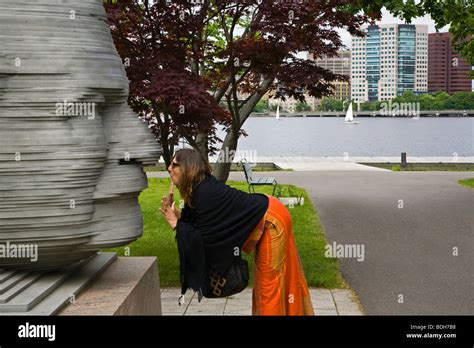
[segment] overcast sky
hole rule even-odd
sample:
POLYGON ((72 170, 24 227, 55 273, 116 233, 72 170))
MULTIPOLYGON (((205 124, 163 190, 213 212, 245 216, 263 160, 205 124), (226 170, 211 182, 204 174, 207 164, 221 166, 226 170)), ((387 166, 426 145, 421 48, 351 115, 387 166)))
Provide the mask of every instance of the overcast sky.
MULTIPOLYGON (((432 33, 436 32, 435 23, 428 14, 427 16, 417 18, 412 20, 412 24, 428 24, 428 33, 432 33)), ((382 12, 382 20, 376 23, 388 24, 397 23, 402 24, 406 22, 396 17, 392 16, 389 12, 384 9, 382 12)), ((343 30, 337 30, 341 36, 344 45, 351 49, 351 42, 350 35, 347 31, 343 30)), ((449 30, 449 26, 440 29, 439 32, 446 32, 449 30)))
MULTIPOLYGON (((427 16, 417 18, 412 20, 412 24, 428 24, 428 32, 432 33, 436 32, 435 23, 428 14, 427 16)), ((381 23, 386 24, 399 23, 401 24, 405 23, 404 21, 391 15, 387 10, 383 9, 382 14, 382 20, 376 23, 379 24, 381 23)), ((340 29, 336 29, 340 36, 344 45, 349 49, 351 48, 351 37, 349 33, 345 30, 340 29)), ((440 29, 439 32, 446 32, 449 30, 449 26, 440 29)), ((307 56, 303 53, 298 55, 303 58, 307 56)))
MULTIPOLYGON (((435 23, 429 15, 417 18, 412 20, 412 24, 424 24, 428 25, 428 32, 432 33, 436 32, 435 23)), ((384 9, 382 12, 382 20, 376 24, 388 24, 397 23, 402 24, 406 22, 392 15, 384 9)), ((351 39, 350 35, 347 31, 343 30, 337 30, 341 36, 343 44, 350 49, 351 47, 351 39)), ((445 26, 438 31, 441 32, 449 32, 449 26, 445 26)), ((474 80, 472 83, 472 88, 474 91, 474 80)))

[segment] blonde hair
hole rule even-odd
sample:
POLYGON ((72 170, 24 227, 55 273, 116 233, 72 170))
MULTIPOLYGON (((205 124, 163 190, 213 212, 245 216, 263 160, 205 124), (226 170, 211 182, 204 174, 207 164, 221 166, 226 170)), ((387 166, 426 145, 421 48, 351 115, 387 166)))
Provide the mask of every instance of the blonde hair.
POLYGON ((206 175, 210 175, 212 173, 212 169, 208 162, 199 151, 189 148, 177 150, 174 156, 174 158, 180 166, 182 175, 182 179, 180 184, 178 187, 181 197, 188 206, 192 207, 191 201, 192 201, 193 188, 203 180, 206 175))

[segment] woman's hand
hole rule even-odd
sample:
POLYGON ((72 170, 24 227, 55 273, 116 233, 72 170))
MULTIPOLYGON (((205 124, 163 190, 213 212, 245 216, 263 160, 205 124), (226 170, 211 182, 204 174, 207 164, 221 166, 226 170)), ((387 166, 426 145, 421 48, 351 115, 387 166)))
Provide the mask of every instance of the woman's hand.
POLYGON ((174 200, 173 203, 171 206, 171 211, 172 209, 175 216, 176 214, 176 217, 178 220, 181 219, 181 209, 180 209, 174 204, 174 200))
POLYGON ((171 208, 173 209, 173 211, 175 214, 178 220, 181 218, 181 210, 175 206, 177 205, 174 204, 174 201, 173 204, 171 208))
POLYGON ((164 196, 162 197, 161 206, 163 210, 164 210, 168 208, 172 209, 172 210, 175 214, 177 219, 179 220, 181 217, 181 210, 178 208, 176 206, 170 196, 164 196), (172 202, 171 206, 170 203, 170 202, 172 202))
POLYGON ((169 198, 165 196, 162 200, 161 203, 160 211, 172 229, 175 229, 177 224, 178 219, 181 217, 181 213, 179 209, 175 207, 175 203, 174 201, 170 207, 169 202, 169 198))

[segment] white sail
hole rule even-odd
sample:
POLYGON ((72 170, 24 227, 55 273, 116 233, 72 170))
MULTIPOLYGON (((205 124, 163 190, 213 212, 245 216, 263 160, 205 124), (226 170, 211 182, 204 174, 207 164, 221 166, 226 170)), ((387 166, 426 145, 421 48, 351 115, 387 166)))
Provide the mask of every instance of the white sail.
POLYGON ((352 103, 350 103, 349 107, 346 113, 345 122, 353 122, 353 114, 352 103))
POLYGON ((279 105, 277 105, 276 116, 276 120, 279 120, 280 118, 279 105))

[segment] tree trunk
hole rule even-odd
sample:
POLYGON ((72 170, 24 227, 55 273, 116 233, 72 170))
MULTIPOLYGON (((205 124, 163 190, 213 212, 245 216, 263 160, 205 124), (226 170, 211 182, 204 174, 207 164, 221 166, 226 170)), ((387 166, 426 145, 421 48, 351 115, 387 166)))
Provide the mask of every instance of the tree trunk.
POLYGON ((162 150, 162 156, 166 166, 167 169, 170 164, 173 156, 173 149, 170 149, 170 145, 169 145, 167 137, 168 137, 168 132, 163 128, 165 127, 160 127, 160 131, 162 150))
POLYGON ((233 134, 238 134, 238 132, 232 129, 226 136, 223 142, 222 148, 217 161, 214 167, 213 175, 220 181, 224 183, 228 180, 230 169, 235 152, 237 148, 237 137, 233 134))
POLYGON ((167 147, 163 146, 162 147, 162 156, 165 163, 166 169, 171 163, 171 159, 172 159, 168 150, 167 147))
POLYGON ((198 146, 197 150, 201 153, 204 158, 209 162, 208 153, 208 139, 207 134, 203 133, 198 133, 196 136, 196 143, 198 146))
POLYGON ((215 165, 213 175, 220 181, 224 183, 227 181, 229 175, 232 162, 238 143, 238 135, 245 122, 258 102, 269 89, 275 77, 275 73, 271 75, 266 77, 262 82, 258 90, 247 101, 247 102, 234 112, 239 118, 227 135, 224 140, 219 158, 220 159, 215 165))

